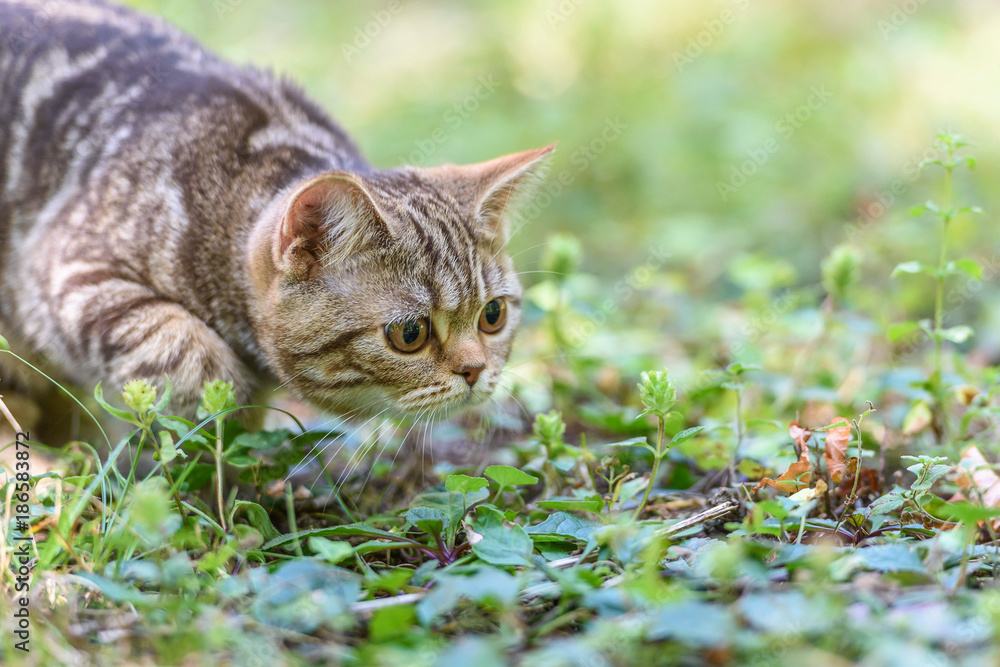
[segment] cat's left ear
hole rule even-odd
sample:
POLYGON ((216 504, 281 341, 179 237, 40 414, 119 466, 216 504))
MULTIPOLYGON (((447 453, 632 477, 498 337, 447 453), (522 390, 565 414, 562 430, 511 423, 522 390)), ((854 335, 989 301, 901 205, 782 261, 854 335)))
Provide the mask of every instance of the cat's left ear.
POLYGON ((490 243, 504 243, 506 239, 505 212, 516 211, 517 201, 530 194, 531 186, 540 180, 540 176, 548 157, 555 149, 555 143, 546 147, 508 155, 481 163, 461 166, 447 165, 433 168, 459 189, 458 196, 467 203, 473 211, 472 224, 475 232, 490 243))
POLYGON ((481 193, 477 206, 474 221, 476 230, 490 239, 498 240, 502 243, 506 241, 506 231, 504 227, 504 214, 510 207, 516 207, 517 200, 530 194, 531 186, 539 181, 548 157, 555 149, 555 143, 546 147, 505 156, 470 167, 478 177, 481 193))

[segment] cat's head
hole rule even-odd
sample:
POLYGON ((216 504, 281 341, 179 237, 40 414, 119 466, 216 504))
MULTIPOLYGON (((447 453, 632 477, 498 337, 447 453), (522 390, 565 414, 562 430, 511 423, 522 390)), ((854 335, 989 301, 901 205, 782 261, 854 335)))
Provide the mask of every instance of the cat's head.
POLYGON ((256 225, 250 244, 253 318, 258 340, 273 373, 295 393, 324 408, 361 414, 407 414, 420 417, 438 417, 486 400, 496 388, 520 319, 521 287, 506 249, 508 210, 552 150, 552 146, 473 165, 402 169, 361 173, 331 172, 312 179, 279 198, 256 225))

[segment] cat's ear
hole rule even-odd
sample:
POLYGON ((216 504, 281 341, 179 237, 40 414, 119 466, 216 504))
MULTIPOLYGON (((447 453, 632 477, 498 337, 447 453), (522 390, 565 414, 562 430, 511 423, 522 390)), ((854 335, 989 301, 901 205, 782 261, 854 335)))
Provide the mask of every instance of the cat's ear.
POLYGON ((481 163, 461 166, 449 164, 424 169, 422 170, 455 195, 471 214, 471 223, 474 232, 488 243, 504 243, 506 239, 505 212, 516 211, 517 201, 530 193, 532 182, 537 182, 547 157, 555 148, 554 144, 547 147, 505 156, 481 163))
POLYGON ((506 242, 505 211, 516 209, 517 201, 530 194, 531 186, 538 182, 548 156, 555 150, 555 143, 546 147, 505 156, 487 162, 463 167, 474 178, 475 212, 473 221, 474 229, 485 238, 502 243, 506 242))
POLYGON ((280 224, 275 249, 277 266, 295 278, 307 279, 320 261, 333 263, 356 254, 368 245, 384 243, 389 236, 387 226, 377 205, 361 180, 356 176, 347 172, 329 172, 304 183, 290 196, 280 224))

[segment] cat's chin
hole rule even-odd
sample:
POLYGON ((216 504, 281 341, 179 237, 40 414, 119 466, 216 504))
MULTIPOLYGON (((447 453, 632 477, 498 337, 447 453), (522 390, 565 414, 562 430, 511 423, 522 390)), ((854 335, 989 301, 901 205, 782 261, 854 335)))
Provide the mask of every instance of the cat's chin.
POLYGON ((403 405, 399 405, 395 416, 418 421, 435 422, 444 420, 458 415, 485 403, 490 394, 478 392, 473 392, 462 396, 448 398, 431 404, 414 407, 410 407, 403 405))

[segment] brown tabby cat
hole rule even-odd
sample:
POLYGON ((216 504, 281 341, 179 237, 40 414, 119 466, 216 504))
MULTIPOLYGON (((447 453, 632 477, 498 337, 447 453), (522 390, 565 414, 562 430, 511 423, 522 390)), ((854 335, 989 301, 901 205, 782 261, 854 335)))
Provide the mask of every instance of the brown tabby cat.
MULTIPOLYGON (((519 322, 520 286, 505 249, 504 213, 509 200, 537 170, 552 146, 474 165, 376 170, 363 159, 348 136, 294 85, 261 72, 223 62, 167 23, 97 0, 0 0, 0 329, 14 349, 75 384, 119 386, 133 377, 160 382, 166 373, 174 384, 173 410, 192 416, 205 380, 233 380, 241 403, 276 379, 324 410, 441 414, 485 400, 495 388, 519 322)), ((18 372, 9 363, 0 376, 18 372)))

